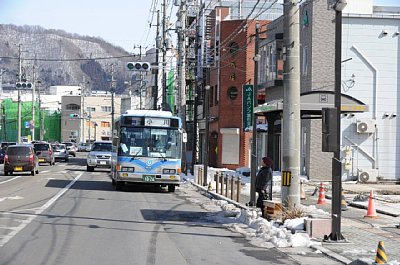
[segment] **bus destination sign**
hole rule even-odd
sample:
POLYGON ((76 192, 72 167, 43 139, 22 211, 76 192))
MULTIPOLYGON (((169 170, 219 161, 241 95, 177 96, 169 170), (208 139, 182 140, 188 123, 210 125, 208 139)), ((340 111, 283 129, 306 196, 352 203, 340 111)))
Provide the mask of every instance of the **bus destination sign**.
POLYGON ((145 120, 145 125, 148 126, 153 126, 166 127, 170 127, 170 119, 158 118, 151 117, 146 117, 145 120))

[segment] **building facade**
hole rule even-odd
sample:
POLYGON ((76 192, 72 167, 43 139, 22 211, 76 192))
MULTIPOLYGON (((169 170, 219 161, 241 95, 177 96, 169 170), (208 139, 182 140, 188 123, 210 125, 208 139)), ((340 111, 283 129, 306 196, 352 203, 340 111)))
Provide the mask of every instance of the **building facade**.
MULTIPOLYGON (((68 95, 62 97, 61 134, 62 141, 85 142, 100 140, 111 140, 112 133, 111 128, 112 99, 111 95, 102 95, 80 96, 68 95)), ((119 96, 114 96, 114 107, 115 105, 114 117, 116 118, 120 115, 121 99, 119 96)))
MULTIPOLYGON (((364 1, 352 0, 343 12, 342 29, 342 79, 341 86, 342 98, 351 98, 365 106, 365 111, 345 113, 342 105, 341 127, 342 171, 342 180, 375 181, 379 178, 393 180, 399 178, 399 166, 396 162, 399 156, 399 128, 396 121, 399 99, 399 65, 399 9, 373 6, 372 0, 364 1)), ((332 93, 335 89, 335 11, 328 7, 326 2, 316 1, 305 1, 300 8, 300 65, 301 95, 324 91, 332 93)), ((268 24, 268 38, 260 44, 262 60, 260 79, 265 90, 267 105, 283 99, 282 75, 280 73, 283 55, 282 49, 283 17, 268 24)), ((322 120, 318 119, 301 119, 301 173, 312 179, 330 180, 332 173, 331 162, 333 154, 329 152, 322 152, 322 120)), ((277 161, 281 159, 279 150, 282 143, 279 132, 272 141, 265 143, 267 151, 276 150, 271 154, 277 161)), ((269 126, 269 130, 279 130, 282 122, 279 116, 269 126)), ((278 161, 275 168, 281 168, 278 161)))

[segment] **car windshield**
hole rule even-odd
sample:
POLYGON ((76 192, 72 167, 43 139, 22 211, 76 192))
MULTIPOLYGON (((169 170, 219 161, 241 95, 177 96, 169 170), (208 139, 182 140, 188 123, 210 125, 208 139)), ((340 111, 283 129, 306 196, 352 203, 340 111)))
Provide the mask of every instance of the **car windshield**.
POLYGON ((49 149, 49 145, 47 144, 34 144, 34 147, 35 151, 47 151, 49 149))
POLYGON ((65 146, 63 145, 52 145, 53 149, 56 151, 61 151, 65 150, 65 146))
POLYGON ((112 150, 112 144, 110 143, 94 143, 91 150, 94 151, 100 151, 111 152, 112 150))
POLYGON ((30 148, 26 146, 27 147, 22 146, 20 147, 11 147, 7 148, 7 155, 21 155, 19 156, 25 155, 29 155, 30 153, 30 148))

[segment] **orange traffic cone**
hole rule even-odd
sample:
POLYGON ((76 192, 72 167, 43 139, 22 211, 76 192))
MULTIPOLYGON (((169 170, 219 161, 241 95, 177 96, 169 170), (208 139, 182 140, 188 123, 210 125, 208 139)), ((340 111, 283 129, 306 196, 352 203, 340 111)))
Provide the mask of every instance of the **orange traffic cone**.
POLYGON ((319 196, 317 204, 324 204, 326 203, 325 194, 325 190, 324 185, 321 181, 319 191, 319 196))
POLYGON ((368 204, 367 215, 364 216, 364 218, 378 218, 377 214, 376 213, 375 205, 374 200, 374 195, 372 189, 370 192, 369 200, 368 204))

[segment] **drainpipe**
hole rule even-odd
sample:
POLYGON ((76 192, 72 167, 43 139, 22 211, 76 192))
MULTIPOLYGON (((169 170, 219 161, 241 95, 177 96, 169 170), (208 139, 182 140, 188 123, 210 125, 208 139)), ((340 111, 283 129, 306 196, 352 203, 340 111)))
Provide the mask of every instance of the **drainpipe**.
MULTIPOLYGON (((374 101, 373 110, 373 117, 371 117, 375 120, 377 119, 378 103, 377 98, 378 72, 377 68, 373 65, 371 61, 367 59, 367 58, 354 44, 351 48, 361 59, 368 67, 372 72, 373 74, 373 103, 374 101)), ((375 169, 379 169, 378 162, 378 128, 376 127, 375 129, 373 143, 373 154, 375 158, 372 164, 372 168, 375 169)))

